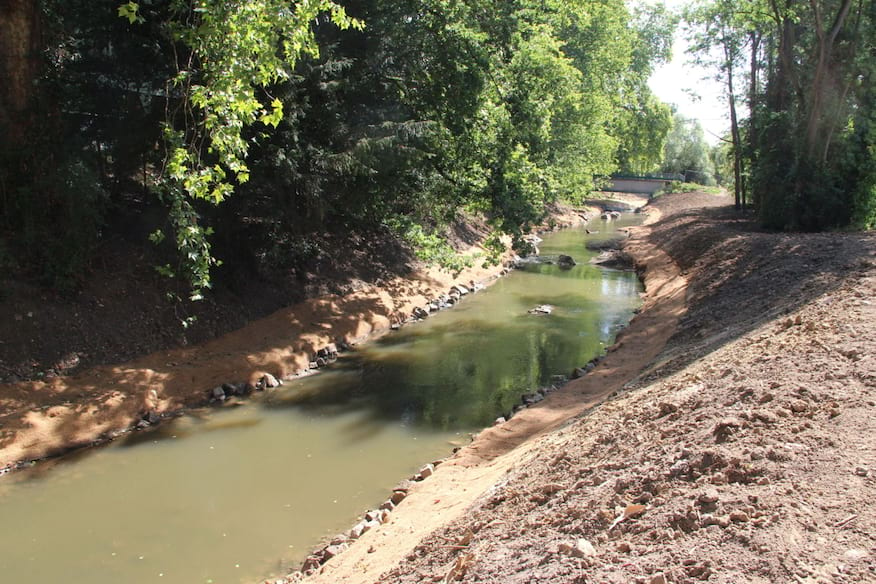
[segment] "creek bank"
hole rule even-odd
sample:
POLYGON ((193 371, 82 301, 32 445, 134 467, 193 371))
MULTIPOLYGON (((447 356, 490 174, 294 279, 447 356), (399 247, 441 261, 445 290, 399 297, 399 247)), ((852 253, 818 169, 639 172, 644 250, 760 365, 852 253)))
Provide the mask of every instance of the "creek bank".
MULTIPOLYGON (((308 582, 387 583, 400 584, 462 580, 496 584, 535 582, 681 583, 710 582, 871 582, 876 571, 876 519, 867 510, 876 494, 876 417, 876 305, 876 238, 871 234, 765 234, 719 199, 669 194, 658 205, 665 219, 649 228, 646 236, 669 255, 678 276, 648 287, 649 295, 660 294, 688 278, 664 316, 676 318, 677 327, 658 353, 612 395, 552 432, 545 432, 510 454, 462 469, 450 459, 427 482, 417 486, 386 525, 366 535, 360 546, 322 567, 308 582)), ((588 379, 633 348, 629 333, 588 379)), ((648 260, 645 277, 661 268, 648 260)), ((654 304, 641 312, 647 319, 654 304)))
MULTIPOLYGON (((646 289, 642 310, 616 338, 615 344, 608 348, 606 354, 572 372, 573 379, 558 390, 522 398, 530 407, 522 408, 510 419, 499 418, 494 425, 475 436, 472 443, 445 460, 428 481, 414 483, 403 504, 397 507, 384 525, 362 535, 358 544, 319 566, 313 562, 306 566, 310 581, 323 583, 384 581, 381 574, 411 554, 423 537, 462 516, 468 506, 501 481, 502 476, 533 451, 534 437, 544 436, 597 405, 608 396, 619 391, 661 350, 683 312, 685 283, 668 257, 643 237, 630 241, 631 253, 638 259, 637 267, 646 289)), ((279 582, 296 581, 305 575, 298 572, 279 582)), ((452 535, 445 542, 457 540, 452 535)), ((636 233, 648 227, 633 229, 636 233)), ((464 544, 453 549, 465 549, 464 544)))
MULTIPOLYGON (((345 296, 330 295, 302 302, 199 346, 161 351, 122 365, 96 367, 76 375, 0 386, 0 467, 5 471, 30 462, 110 440, 133 429, 144 429, 209 402, 233 404, 250 392, 269 389, 276 382, 311 373, 333 358, 332 343, 338 351, 411 321, 410 316, 418 307, 421 316, 431 308, 441 308, 442 290, 448 299, 494 279, 509 268, 501 266, 487 269, 479 267, 467 270, 454 280, 437 269, 424 270, 409 278, 397 278, 381 286, 365 286, 345 296)), ((567 209, 551 218, 551 229, 582 222, 593 212, 567 209)))

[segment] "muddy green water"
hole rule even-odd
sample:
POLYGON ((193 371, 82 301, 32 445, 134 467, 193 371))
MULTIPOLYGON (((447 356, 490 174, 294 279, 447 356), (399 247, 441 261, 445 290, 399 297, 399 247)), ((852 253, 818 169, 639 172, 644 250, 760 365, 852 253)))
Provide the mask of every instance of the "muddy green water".
POLYGON ((587 236, 581 228, 548 235, 540 247, 543 256, 569 254, 580 264, 568 272, 547 264, 529 264, 480 293, 466 297, 459 306, 361 347, 318 376, 301 379, 239 407, 186 415, 154 431, 137 433, 108 447, 94 449, 2 478, 0 487, 0 581, 21 584, 53 582, 215 584, 257 582, 295 567, 318 541, 350 527, 362 512, 379 504, 397 481, 470 440, 469 435, 511 409, 522 394, 548 384, 552 375, 566 373, 600 353, 638 305, 639 283, 633 273, 601 269, 585 264, 593 254, 584 248, 586 239, 604 238, 637 219, 629 216, 609 224, 597 220, 588 227, 602 232, 587 236), (530 316, 526 310, 541 303, 557 307, 550 316, 530 316))

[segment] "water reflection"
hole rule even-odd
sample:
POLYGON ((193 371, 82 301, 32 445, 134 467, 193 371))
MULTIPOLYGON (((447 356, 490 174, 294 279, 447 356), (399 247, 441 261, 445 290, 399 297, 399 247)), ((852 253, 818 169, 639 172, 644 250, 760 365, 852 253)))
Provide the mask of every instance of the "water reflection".
POLYGON ((320 375, 299 380, 235 408, 197 411, 151 431, 136 433, 123 442, 37 467, 36 474, 19 473, 0 481, 0 551, 0 573, 10 582, 78 581, 101 584, 254 582, 297 564, 312 544, 349 526, 358 513, 378 503, 397 480, 466 441, 466 433, 488 424, 519 401, 520 394, 549 383, 553 374, 566 374, 599 353, 638 304, 638 284, 633 273, 601 270, 585 263, 594 254, 586 250, 584 232, 571 230, 545 237, 543 253, 572 255, 580 264, 565 272, 554 265, 533 264, 464 301, 458 307, 360 348, 320 375), (542 303, 556 306, 551 316, 529 315, 527 310, 542 303))

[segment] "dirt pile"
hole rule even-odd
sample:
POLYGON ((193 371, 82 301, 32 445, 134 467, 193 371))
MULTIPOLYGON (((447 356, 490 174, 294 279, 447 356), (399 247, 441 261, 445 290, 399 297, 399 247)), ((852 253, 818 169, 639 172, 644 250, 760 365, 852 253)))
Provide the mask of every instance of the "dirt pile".
MULTIPOLYGON (((688 309, 662 353, 637 377, 602 405, 585 411, 570 424, 492 462, 508 471, 487 482, 454 477, 460 491, 479 488, 477 500, 423 540, 380 536, 396 519, 359 544, 380 557, 386 545, 405 549, 402 562, 385 564, 380 573, 366 572, 366 554, 331 569, 314 581, 535 583, 540 582, 876 582, 876 518, 868 506, 876 495, 876 311, 872 303, 876 274, 876 238, 869 234, 764 234, 726 208, 701 208, 711 201, 702 195, 675 195, 655 203, 665 218, 640 236, 666 249, 688 281, 688 309)), ((399 525, 405 526, 404 507, 417 499, 416 493, 397 509, 399 525)), ((430 481, 459 471, 444 463, 430 481)), ((442 498, 455 495, 427 490, 437 508, 442 498)), ((420 500, 420 518, 432 502, 420 500)), ((552 407, 549 400, 533 409, 552 407)))

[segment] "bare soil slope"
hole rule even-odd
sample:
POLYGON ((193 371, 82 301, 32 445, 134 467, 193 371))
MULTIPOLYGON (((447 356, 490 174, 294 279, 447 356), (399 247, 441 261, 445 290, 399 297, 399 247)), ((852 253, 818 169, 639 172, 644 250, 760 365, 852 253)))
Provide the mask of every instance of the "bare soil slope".
MULTIPOLYGON (((628 249, 639 258, 649 242, 667 251, 679 272, 678 281, 687 282, 687 308, 670 340, 649 366, 601 405, 587 409, 571 422, 486 465, 475 465, 466 477, 452 461, 444 464, 392 514, 394 518, 322 568, 316 582, 486 582, 490 583, 629 582, 876 582, 876 516, 869 505, 876 495, 876 310, 872 304, 876 273, 876 238, 871 234, 765 234, 727 207, 702 207, 716 199, 695 194, 666 196, 654 203, 663 220, 637 233, 628 249), (429 506, 450 508, 461 499, 474 501, 443 515, 455 519, 444 524, 429 517, 429 506), (441 526, 419 541, 416 526, 433 523, 441 526), (443 474, 458 490, 440 491, 443 474), (369 555, 384 561, 379 571, 369 555)), ((631 338, 624 337, 613 354, 626 353, 631 338)), ((552 408, 549 401, 526 412, 552 408)))

